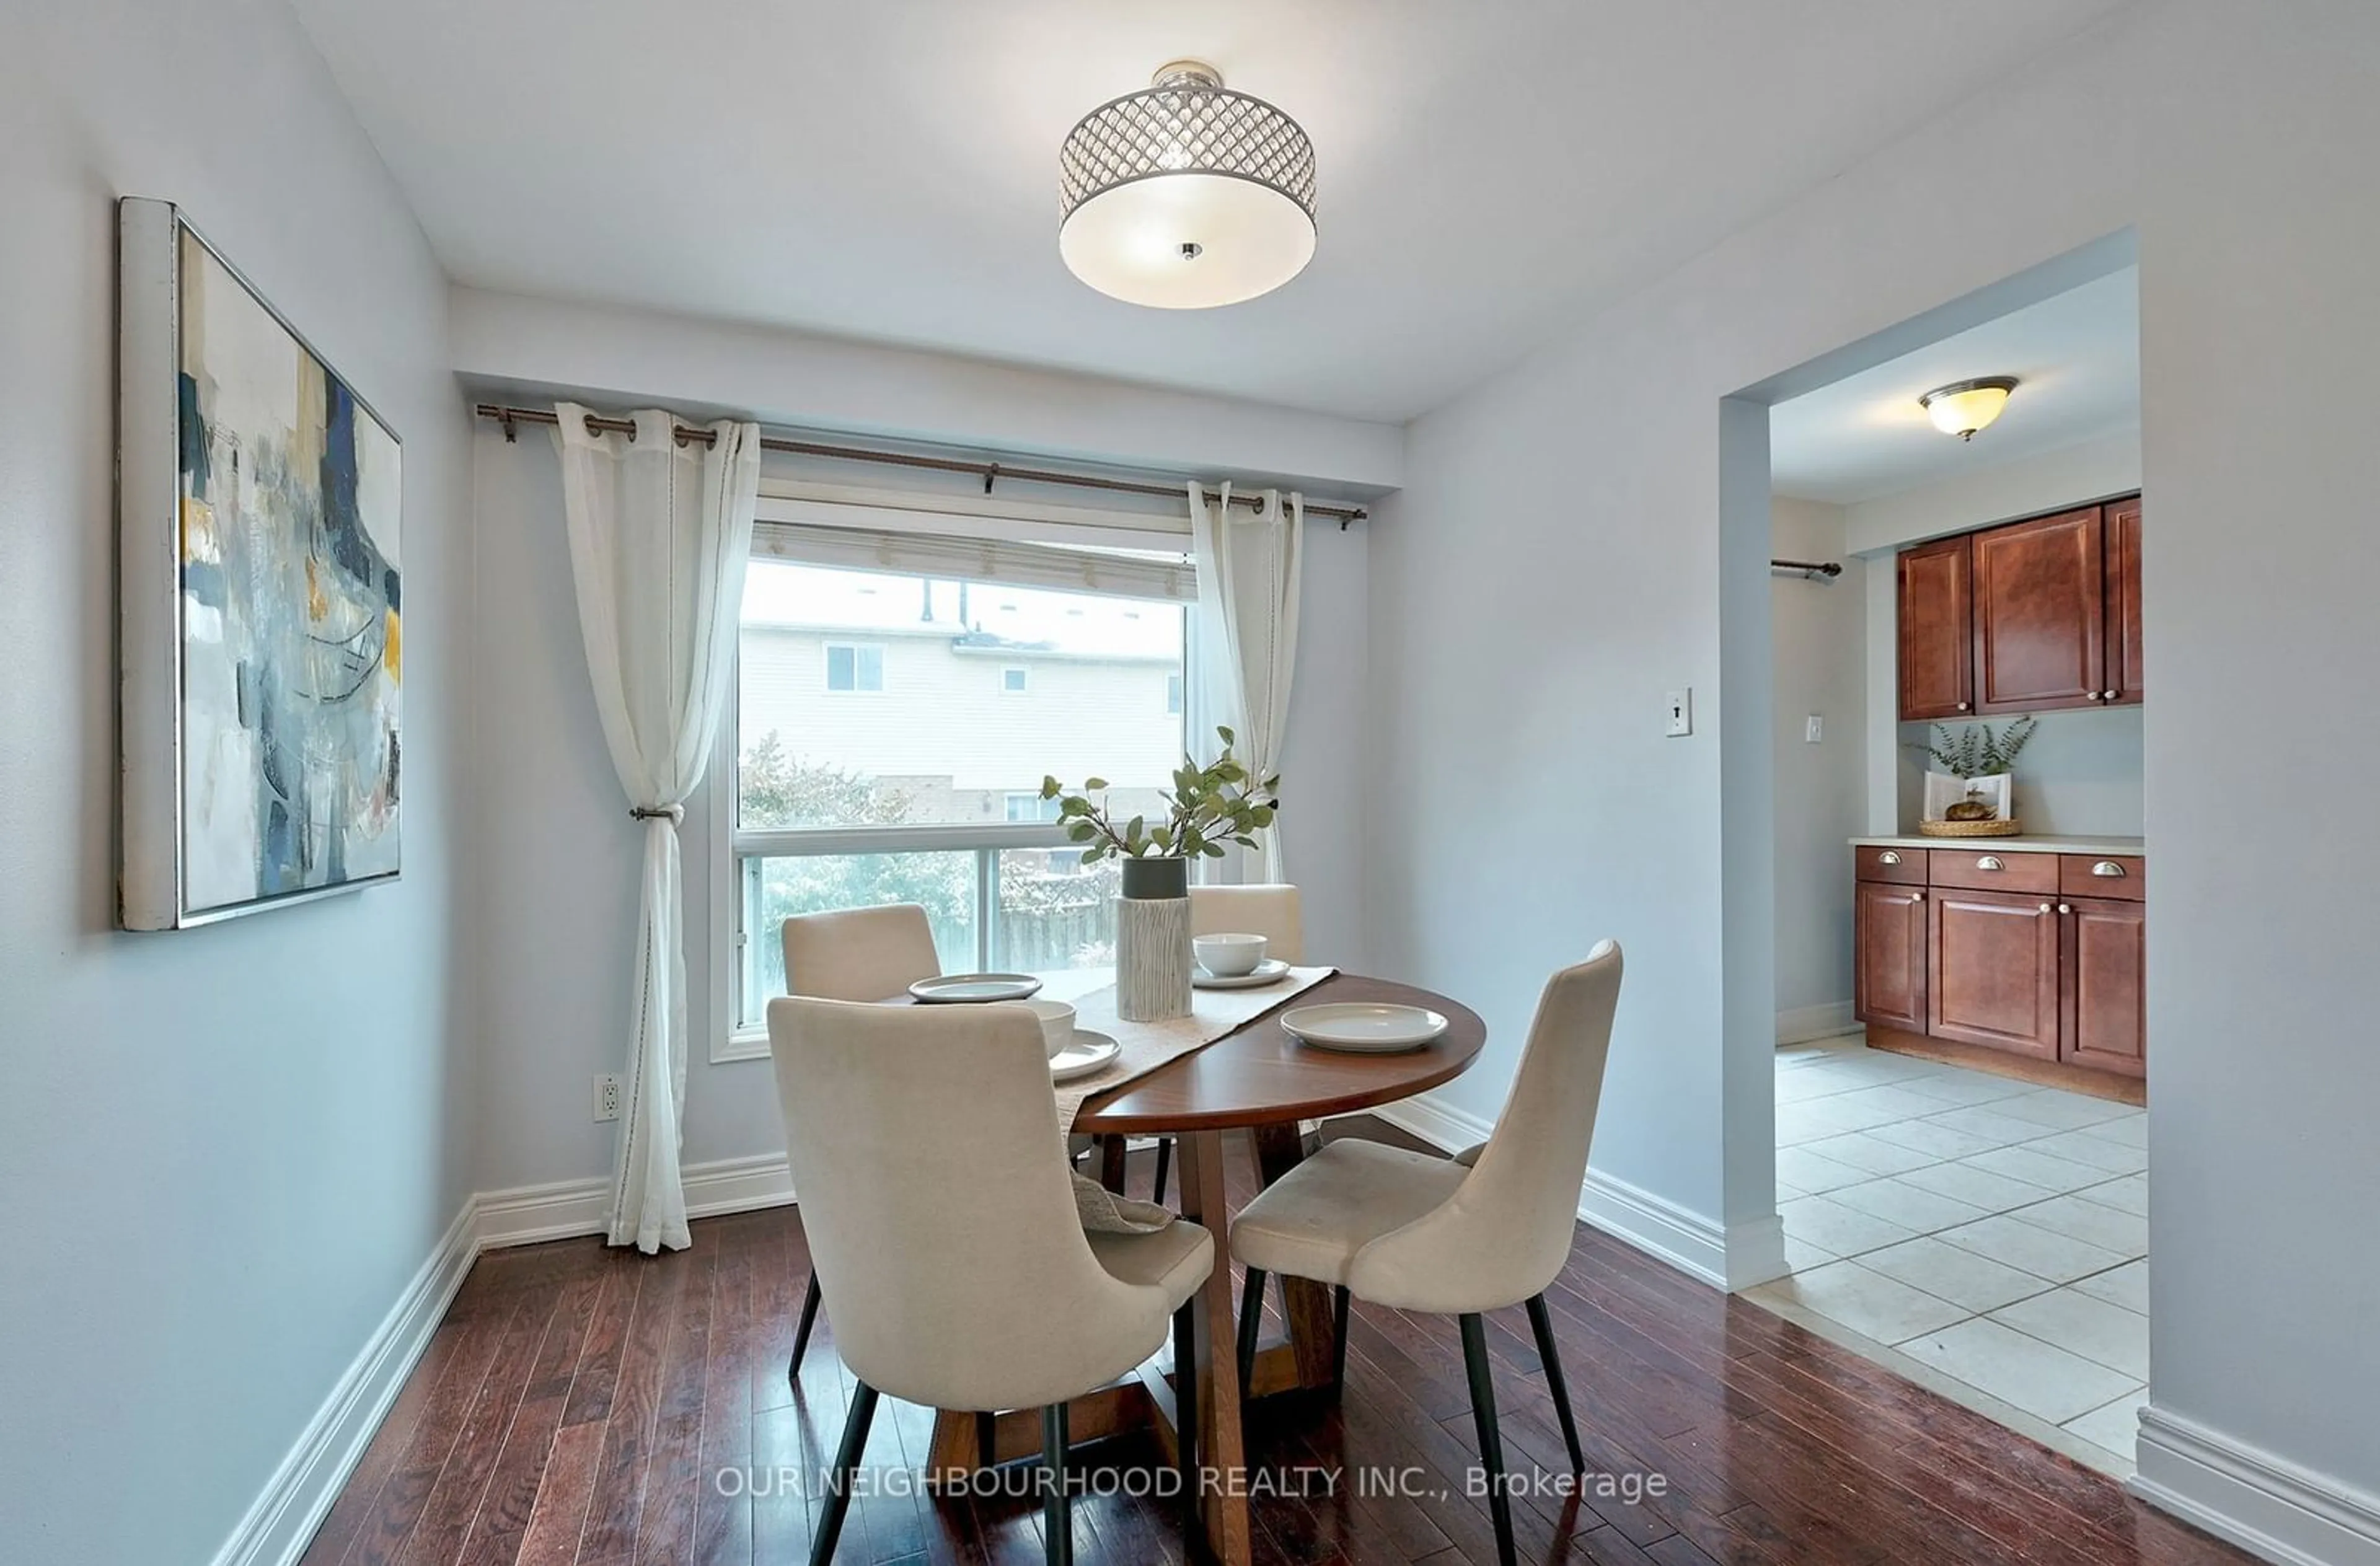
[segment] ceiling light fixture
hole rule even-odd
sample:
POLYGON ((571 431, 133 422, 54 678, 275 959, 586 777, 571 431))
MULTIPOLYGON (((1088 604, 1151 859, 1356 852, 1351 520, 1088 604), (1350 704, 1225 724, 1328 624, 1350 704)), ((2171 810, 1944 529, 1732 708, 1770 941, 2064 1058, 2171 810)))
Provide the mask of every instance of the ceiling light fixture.
POLYGON ((1998 419, 2011 391, 2020 383, 2015 378, 1996 376, 1967 380, 1938 387, 1918 399, 1937 430, 1967 441, 1998 419))
POLYGON ((1160 309, 1203 309, 1241 302, 1280 287, 1302 272, 1315 251, 1315 157, 1311 141, 1296 122, 1267 102, 1224 88, 1219 71, 1200 61, 1178 60, 1160 67, 1148 89, 1115 99, 1087 115, 1067 136, 1061 149, 1062 200, 1061 255, 1071 271, 1087 285, 1126 302, 1160 309))

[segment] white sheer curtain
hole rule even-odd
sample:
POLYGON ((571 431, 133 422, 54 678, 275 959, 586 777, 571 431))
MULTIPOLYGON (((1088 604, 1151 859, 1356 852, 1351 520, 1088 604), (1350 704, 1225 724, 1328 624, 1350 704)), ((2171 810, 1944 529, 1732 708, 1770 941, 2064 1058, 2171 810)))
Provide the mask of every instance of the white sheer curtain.
POLYGON ((712 443, 677 443, 674 416, 657 409, 634 414, 635 435, 589 433, 583 406, 556 404, 570 556, 585 649, 602 730, 628 805, 645 835, 623 1125, 614 1180, 608 1241, 650 1253, 690 1244, 679 1164, 688 1043, 678 824, 684 802, 700 781, 727 698, 758 488, 759 451, 757 425, 729 420, 711 425, 712 443))
MULTIPOLYGON (((1259 778, 1279 771, 1294 664, 1301 572, 1304 504, 1302 494, 1265 491, 1258 509, 1232 506, 1231 486, 1225 483, 1211 504, 1200 483, 1187 484, 1198 589, 1202 692, 1210 722, 1232 727, 1237 736, 1236 755, 1259 778)), ((1286 880, 1279 824, 1262 838, 1263 880, 1286 880)), ((1291 814, 1296 807, 1291 783, 1283 780, 1291 814)))

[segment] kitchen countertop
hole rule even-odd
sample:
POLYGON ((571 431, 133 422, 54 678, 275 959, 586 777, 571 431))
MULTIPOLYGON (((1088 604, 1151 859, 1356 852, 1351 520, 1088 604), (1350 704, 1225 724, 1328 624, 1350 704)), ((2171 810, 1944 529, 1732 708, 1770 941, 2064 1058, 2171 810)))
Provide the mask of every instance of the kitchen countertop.
POLYGON ((2004 837, 1942 838, 1920 835, 1861 836, 1849 840, 1853 846, 1929 849, 1970 850, 1979 853, 2000 852, 2041 852, 2095 856, 2145 856, 2143 837, 2028 834, 2004 837))

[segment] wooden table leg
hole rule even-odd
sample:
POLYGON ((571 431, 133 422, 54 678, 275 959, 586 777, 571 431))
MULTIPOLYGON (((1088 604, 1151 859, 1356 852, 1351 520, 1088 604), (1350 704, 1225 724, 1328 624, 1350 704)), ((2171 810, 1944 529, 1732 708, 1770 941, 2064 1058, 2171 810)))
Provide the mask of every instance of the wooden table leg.
POLYGON ((1100 1165, 1099 1183, 1109 1192, 1120 1196, 1123 1194, 1127 1165, 1128 1139, 1122 1135, 1106 1135, 1097 1139, 1100 1165))
MULTIPOLYGON (((1336 1329, 1332 1293, 1327 1286, 1308 1280, 1285 1278, 1281 1279, 1297 1388, 1314 1389, 1333 1385, 1336 1354, 1336 1329)), ((1252 1138, 1260 1184, 1269 1186, 1285 1175, 1305 1158, 1298 1123, 1288 1122, 1254 1127, 1252 1138)))
POLYGON ((1224 1191, 1220 1135, 1213 1132, 1186 1133, 1177 1137, 1182 1215, 1208 1228, 1216 1243, 1216 1266, 1194 1299, 1191 1339, 1197 1402, 1196 1426, 1204 1445, 1202 1483, 1206 1492, 1201 1507, 1209 1548, 1225 1566, 1247 1566, 1252 1548, 1241 1421, 1241 1397, 1233 1348, 1233 1306, 1227 1246, 1229 1215, 1224 1191))

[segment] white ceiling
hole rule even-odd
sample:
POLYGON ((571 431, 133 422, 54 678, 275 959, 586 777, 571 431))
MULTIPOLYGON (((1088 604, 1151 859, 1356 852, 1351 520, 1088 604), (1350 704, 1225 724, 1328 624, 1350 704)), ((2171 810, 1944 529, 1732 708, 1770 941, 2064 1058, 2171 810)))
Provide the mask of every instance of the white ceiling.
POLYGON ((2122 4, 2124 0, 1998 0, 1987 6, 1852 0, 1215 0, 1195 5, 1141 0, 292 0, 456 280, 483 287, 601 300, 954 350, 1378 419, 1412 417, 1526 352, 1539 333, 1650 279, 2122 4), (1320 251, 1306 273, 1273 296, 1218 311, 1165 312, 1114 303, 1074 280, 1056 254, 1056 148, 1075 118, 1182 55, 1202 57, 1302 121, 1318 149, 1320 251))
POLYGON ((1772 491, 1779 494, 1844 505, 1938 482, 2139 425, 2140 377, 2137 270, 2127 268, 1774 407, 1771 412, 1772 491), (1916 398, 1937 385, 1987 375, 2012 375, 2021 381, 1998 420, 1966 443, 1936 430, 1916 398))

